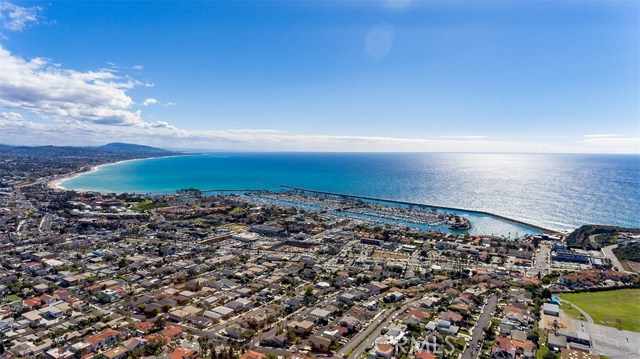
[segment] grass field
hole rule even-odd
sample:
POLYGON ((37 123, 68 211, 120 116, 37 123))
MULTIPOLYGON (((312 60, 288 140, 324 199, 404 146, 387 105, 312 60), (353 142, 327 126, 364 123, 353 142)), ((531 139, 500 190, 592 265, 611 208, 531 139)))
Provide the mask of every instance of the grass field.
POLYGON ((560 307, 564 312, 566 314, 575 319, 583 320, 587 320, 586 319, 579 311, 569 304, 565 302, 561 302, 560 307))
MULTIPOLYGON (((572 293, 559 295, 560 297, 569 301, 578 306, 591 315, 595 323, 637 332, 640 332, 640 289, 624 289, 619 290, 585 293, 572 293)), ((571 309, 567 314, 580 318, 580 314, 571 309)))
POLYGON ((141 211, 145 211, 153 209, 159 207, 160 205, 151 200, 146 200, 139 202, 132 206, 131 209, 141 211))

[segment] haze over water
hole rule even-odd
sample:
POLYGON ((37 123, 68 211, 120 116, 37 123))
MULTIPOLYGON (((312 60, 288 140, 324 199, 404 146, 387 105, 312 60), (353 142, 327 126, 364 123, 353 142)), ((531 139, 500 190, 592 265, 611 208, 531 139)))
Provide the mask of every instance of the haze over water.
POLYGON ((584 224, 605 224, 640 228, 640 155, 513 154, 394 153, 218 153, 132 161, 99 167, 98 171, 81 175, 63 182, 65 188, 107 192, 172 193, 181 188, 216 189, 258 189, 279 190, 281 184, 311 189, 485 211, 555 230, 570 230, 584 224))

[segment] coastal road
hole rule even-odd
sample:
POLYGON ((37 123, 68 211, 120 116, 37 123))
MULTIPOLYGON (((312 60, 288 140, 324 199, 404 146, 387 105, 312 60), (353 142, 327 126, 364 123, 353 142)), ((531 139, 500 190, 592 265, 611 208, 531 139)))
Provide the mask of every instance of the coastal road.
POLYGON ((602 252, 606 258, 610 259, 613 267, 616 267, 620 272, 629 273, 631 273, 625 270, 621 263, 618 259, 613 252, 613 249, 617 248, 618 246, 616 243, 615 245, 607 246, 603 248, 602 247, 602 252))
POLYGON ((492 317, 497 305, 497 297, 494 293, 487 301, 480 316, 474 329, 473 329, 471 341, 469 342, 467 347, 464 351, 462 355, 461 359, 471 359, 477 356, 479 351, 476 350, 476 346, 484 337, 484 329, 489 323, 492 317))

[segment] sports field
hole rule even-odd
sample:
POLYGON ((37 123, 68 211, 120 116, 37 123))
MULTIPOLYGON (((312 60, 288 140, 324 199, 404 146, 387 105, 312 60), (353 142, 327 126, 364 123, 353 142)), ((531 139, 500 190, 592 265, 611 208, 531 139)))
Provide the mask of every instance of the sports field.
MULTIPOLYGON (((588 313, 593 319, 595 323, 632 331, 640 332, 640 289, 623 289, 609 291, 561 294, 560 297, 573 303, 588 313)), ((571 311, 567 314, 572 315, 571 311)))

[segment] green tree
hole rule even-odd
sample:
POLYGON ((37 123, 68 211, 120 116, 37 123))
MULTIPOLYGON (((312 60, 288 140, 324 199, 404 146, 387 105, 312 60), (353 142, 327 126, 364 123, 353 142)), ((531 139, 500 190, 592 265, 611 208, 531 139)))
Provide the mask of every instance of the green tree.
MULTIPOLYGON (((159 318, 158 316, 154 323, 153 328, 155 331, 159 331, 164 329, 166 324, 166 319, 165 321, 164 317, 160 316, 159 318)), ((158 308, 153 308, 156 309, 158 308)))

